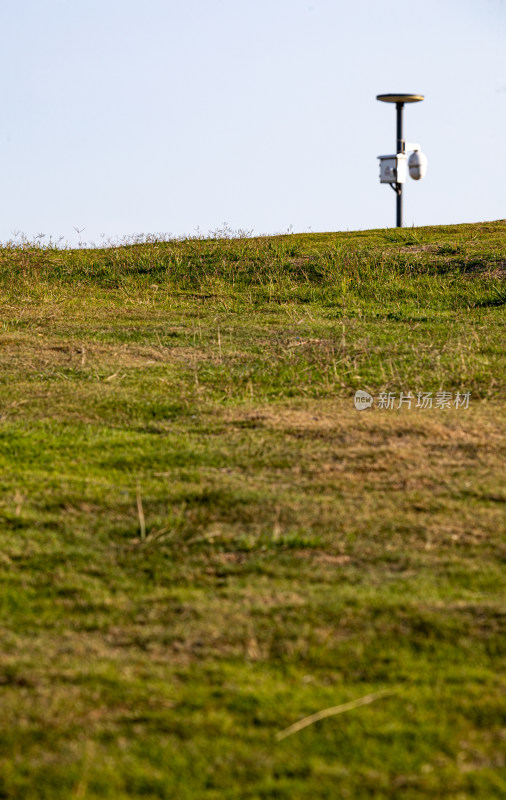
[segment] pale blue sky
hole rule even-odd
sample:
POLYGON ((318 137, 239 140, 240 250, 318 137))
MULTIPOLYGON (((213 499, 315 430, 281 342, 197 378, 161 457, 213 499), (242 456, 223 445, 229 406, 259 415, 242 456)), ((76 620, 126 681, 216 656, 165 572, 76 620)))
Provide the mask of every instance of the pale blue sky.
POLYGON ((73 227, 84 228, 82 238, 89 241, 146 233, 194 234, 227 225, 259 233, 342 230, 394 226, 396 197, 389 187, 379 185, 377 155, 395 150, 395 108, 375 101, 376 93, 413 92, 425 94, 425 102, 405 108, 405 138, 420 142, 430 161, 427 177, 419 183, 409 180, 405 192, 405 224, 425 225, 506 218, 506 3, 502 0, 427 0, 420 2, 317 0, 73 0, 2 0, 0 7, 2 117, 0 128, 0 241, 11 239, 15 230, 78 241, 73 227))

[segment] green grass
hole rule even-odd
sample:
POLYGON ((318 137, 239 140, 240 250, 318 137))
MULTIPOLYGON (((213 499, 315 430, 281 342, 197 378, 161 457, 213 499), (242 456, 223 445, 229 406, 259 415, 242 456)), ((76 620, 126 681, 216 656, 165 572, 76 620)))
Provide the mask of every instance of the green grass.
POLYGON ((506 225, 502 222, 449 227, 256 238, 194 239, 70 251, 24 243, 0 248, 0 562, 2 627, 0 649, 0 797, 19 800, 136 799, 258 800, 502 798, 506 795, 504 420, 506 406, 504 381, 506 225), (472 392, 468 409, 354 409, 355 390, 379 392, 472 392), (321 721, 279 742, 276 734, 307 715, 384 690, 393 694, 321 721))

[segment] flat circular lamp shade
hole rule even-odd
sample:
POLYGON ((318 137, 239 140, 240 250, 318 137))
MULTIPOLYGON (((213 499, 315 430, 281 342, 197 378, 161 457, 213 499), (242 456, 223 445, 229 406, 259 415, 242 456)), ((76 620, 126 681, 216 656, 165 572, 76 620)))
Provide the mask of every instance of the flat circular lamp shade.
POLYGON ((381 101, 395 103, 409 103, 423 101, 425 96, 418 94, 379 94, 376 99, 381 101))

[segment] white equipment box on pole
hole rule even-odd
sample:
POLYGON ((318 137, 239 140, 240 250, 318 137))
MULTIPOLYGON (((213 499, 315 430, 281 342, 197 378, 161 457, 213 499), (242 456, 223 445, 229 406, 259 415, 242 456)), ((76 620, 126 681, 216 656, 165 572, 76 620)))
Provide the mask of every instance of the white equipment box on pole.
POLYGON ((390 155, 382 155, 378 156, 380 163, 380 183, 405 183, 407 175, 407 159, 405 154, 392 154, 390 155))

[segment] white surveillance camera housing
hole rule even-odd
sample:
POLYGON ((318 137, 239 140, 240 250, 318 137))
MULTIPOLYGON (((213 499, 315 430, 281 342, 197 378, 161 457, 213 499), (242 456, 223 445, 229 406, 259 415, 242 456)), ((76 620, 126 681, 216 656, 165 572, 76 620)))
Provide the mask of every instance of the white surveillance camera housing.
POLYGON ((419 180, 423 178, 427 171, 428 160, 418 147, 413 151, 408 160, 409 176, 415 180, 419 180))

